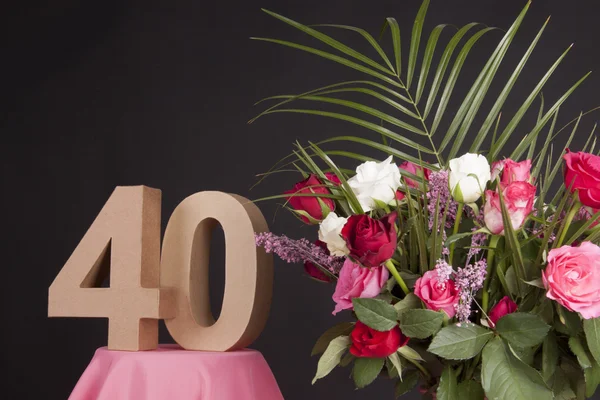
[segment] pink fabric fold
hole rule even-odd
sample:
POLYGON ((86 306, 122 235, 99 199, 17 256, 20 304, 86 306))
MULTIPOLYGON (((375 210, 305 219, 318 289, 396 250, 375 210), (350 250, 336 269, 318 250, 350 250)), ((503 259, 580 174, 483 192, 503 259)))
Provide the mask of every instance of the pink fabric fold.
POLYGON ((266 361, 258 351, 246 349, 232 352, 205 352, 184 350, 175 345, 161 345, 157 350, 135 352, 111 351, 104 347, 99 348, 71 394, 68 400, 284 400, 276 381, 266 361))

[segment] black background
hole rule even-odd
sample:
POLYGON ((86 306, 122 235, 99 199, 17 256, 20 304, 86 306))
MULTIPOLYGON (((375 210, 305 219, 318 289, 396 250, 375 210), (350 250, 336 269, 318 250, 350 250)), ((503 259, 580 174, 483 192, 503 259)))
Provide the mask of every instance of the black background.
MULTIPOLYGON (((3 323, 0 331, 1 347, 2 398, 65 400, 97 348, 106 344, 107 324, 103 319, 47 319, 47 289, 116 185, 143 184, 163 190, 163 228, 174 207, 189 194, 209 189, 234 192, 254 199, 286 190, 300 177, 281 173, 249 192, 255 174, 266 171, 276 160, 289 153, 294 140, 314 140, 340 134, 372 135, 347 123, 313 117, 278 114, 247 126, 246 121, 263 109, 252 104, 265 96, 300 92, 339 81, 361 78, 359 73, 299 51, 249 40, 250 36, 276 37, 320 46, 305 35, 259 11, 262 6, 305 23, 334 23, 360 26, 377 35, 384 18, 392 15, 400 22, 405 46, 420 2, 416 0, 313 0, 295 1, 257 0, 209 2, 198 1, 146 2, 124 1, 82 2, 65 0, 2 10, 1 117, 4 237, 0 304, 3 323)), ((384 379, 363 390, 355 391, 347 370, 339 370, 311 387, 317 359, 310 359, 310 349, 321 332, 346 316, 331 317, 333 287, 318 284, 305 277, 301 267, 276 260, 273 308, 266 329, 252 347, 261 351, 272 368, 286 400, 392 398, 392 384, 384 379)), ((505 124, 545 70, 573 41, 576 45, 544 91, 548 105, 583 74, 600 66, 598 51, 598 3, 594 1, 535 0, 498 79, 504 80, 549 14, 553 19, 504 110, 505 124)), ((524 4, 523 0, 433 0, 424 31, 440 23, 463 24, 474 21, 507 29, 524 4)), ((559 126, 600 103, 597 93, 599 77, 593 74, 561 110, 559 126)), ((283 211, 275 219, 276 202, 260 203, 273 231, 296 237, 316 237, 316 229, 305 227, 283 211)), ((502 32, 489 33, 469 57, 454 98, 461 98, 502 32)), ((212 269, 214 308, 218 309, 223 283, 222 237, 216 236, 212 269)), ((580 148, 598 115, 590 114, 571 148, 580 148)), ((339 38, 366 51, 360 36, 342 32, 339 38)), ((526 133, 526 124, 515 135, 514 141, 526 133)), ((161 341, 171 341, 163 328, 161 341)), ((557 139, 555 152, 563 147, 557 139)), ((537 106, 528 121, 534 120, 537 106)))

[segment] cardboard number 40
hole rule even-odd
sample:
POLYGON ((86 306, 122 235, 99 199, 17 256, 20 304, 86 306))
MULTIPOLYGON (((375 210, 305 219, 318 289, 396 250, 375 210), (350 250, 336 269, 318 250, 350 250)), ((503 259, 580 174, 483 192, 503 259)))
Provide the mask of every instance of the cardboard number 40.
POLYGON ((256 206, 243 197, 219 192, 201 192, 188 197, 177 206, 168 223, 162 246, 162 260, 160 247, 161 197, 160 190, 140 186, 136 187, 117 187, 75 250, 49 288, 49 317, 105 317, 109 319, 108 348, 116 350, 151 350, 158 346, 158 319, 164 319, 171 336, 185 349, 223 351, 238 349, 249 345, 261 333, 267 318, 271 299, 273 274, 272 257, 254 245, 254 232, 264 232, 268 230, 264 217, 256 206), (220 316, 216 322, 210 310, 209 293, 209 253, 212 230, 217 223, 222 224, 226 246, 226 283, 220 316), (109 273, 110 268, 110 288, 98 287, 109 273))

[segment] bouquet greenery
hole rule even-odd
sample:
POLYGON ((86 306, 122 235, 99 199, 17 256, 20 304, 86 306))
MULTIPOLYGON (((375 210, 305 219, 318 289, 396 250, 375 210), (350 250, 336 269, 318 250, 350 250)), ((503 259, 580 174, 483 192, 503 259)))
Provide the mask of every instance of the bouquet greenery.
POLYGON ((378 41, 363 29, 342 25, 306 26, 270 11, 265 12, 329 46, 334 52, 276 39, 253 38, 305 51, 363 73, 366 79, 337 83, 300 94, 271 97, 276 103, 256 117, 282 112, 318 115, 356 124, 374 135, 329 137, 317 143, 296 144, 294 152, 280 161, 269 173, 294 168, 305 178, 290 190, 269 199, 286 199, 285 207, 305 223, 318 227, 318 242, 266 233, 256 235, 257 245, 289 262, 303 262, 307 273, 317 281, 334 283, 334 314, 348 309, 358 321, 336 325, 319 337, 312 354, 321 354, 313 383, 337 367, 352 365, 352 376, 357 387, 363 388, 382 375, 394 379, 396 397, 418 386, 425 397, 441 399, 499 399, 506 400, 581 399, 592 396, 600 382, 600 167, 593 130, 578 153, 567 148, 578 131, 583 114, 560 129, 556 126, 560 107, 588 75, 579 80, 550 106, 545 105, 541 91, 569 50, 565 51, 548 70, 509 120, 500 113, 547 25, 547 20, 497 94, 490 87, 529 7, 528 3, 497 45, 456 110, 448 112, 449 101, 470 50, 491 28, 475 24, 464 25, 442 46, 441 34, 449 25, 436 26, 422 47, 422 27, 430 1, 423 1, 412 28, 408 57, 402 57, 400 28, 394 18, 387 18, 378 41), (327 29, 352 31, 366 39, 377 59, 369 57, 322 32, 327 29), (352 143, 385 153, 388 158, 382 161, 330 145, 352 143), (557 157, 551 143, 559 133, 571 131, 565 147, 557 157), (377 109, 349 99, 345 95, 363 96, 382 105, 377 109), (342 112, 319 108, 290 108, 298 102, 334 106, 342 112), (516 131, 523 137, 509 155, 504 148, 516 131), (381 39, 387 30, 391 33, 392 56, 383 50, 381 39), (359 161, 356 171, 342 168, 334 159, 359 161), (533 126, 525 126, 525 116, 531 112, 538 116, 533 126), (442 133, 442 119, 449 114, 450 122, 442 133), (464 144, 470 147, 465 155, 458 154, 464 144), (560 186, 552 185, 562 169, 560 186))

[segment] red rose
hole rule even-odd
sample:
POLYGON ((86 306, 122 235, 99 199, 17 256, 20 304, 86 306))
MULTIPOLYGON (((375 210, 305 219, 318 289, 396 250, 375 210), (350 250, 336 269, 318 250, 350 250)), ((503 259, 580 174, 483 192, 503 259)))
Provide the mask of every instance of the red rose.
MULTIPOLYGON (((305 272, 312 278, 318 281, 329 283, 333 279, 318 267, 310 261, 305 261, 304 266, 305 272)), ((327 254, 329 254, 326 243, 318 240, 314 244, 324 249, 327 254)))
POLYGON ((563 157, 566 163, 564 178, 566 187, 573 192, 577 190, 580 202, 584 205, 596 209, 600 208, 600 156, 582 152, 572 153, 567 148, 567 152, 563 157))
POLYGON ((409 338, 403 335, 398 325, 388 331, 382 332, 374 330, 358 320, 350 336, 352 343, 350 349, 350 353, 357 357, 380 358, 384 358, 394 353, 401 347, 405 346, 408 342, 409 338))
POLYGON ((397 241, 397 233, 395 222, 397 215, 395 211, 378 220, 372 218, 367 215, 351 215, 341 231, 341 235, 345 241, 350 252, 351 257, 365 267, 377 267, 381 265, 391 258, 396 249, 397 241))
POLYGON ((503 170, 501 179, 501 183, 503 187, 504 187, 514 182, 530 182, 531 176, 530 170, 531 170, 532 160, 525 160, 520 162, 516 162, 510 159, 505 159, 503 166, 503 170))
POLYGON ((508 314, 514 313, 517 309, 517 304, 513 301, 507 296, 505 296, 494 306, 488 314, 489 319, 491 322, 493 328, 499 319, 508 314))
MULTIPOLYGON (((406 161, 399 166, 399 170, 405 170, 413 175, 423 177, 425 181, 428 181, 431 172, 430 170, 419 165, 415 164, 411 162, 406 161)), ((414 180, 407 177, 404 177, 407 186, 413 188, 418 188, 422 186, 419 182, 414 180)))
POLYGON ((311 174, 308 178, 295 184, 293 189, 283 193, 289 196, 289 204, 296 210, 307 213, 313 220, 304 215, 300 215, 303 221, 309 224, 323 219, 323 212, 319 199, 332 211, 335 209, 335 205, 332 199, 322 197, 318 198, 311 196, 294 196, 294 194, 330 194, 330 192, 316 176, 311 174))
POLYGON ((329 172, 325 174, 326 179, 339 186, 341 185, 341 182, 339 178, 336 174, 329 172))

